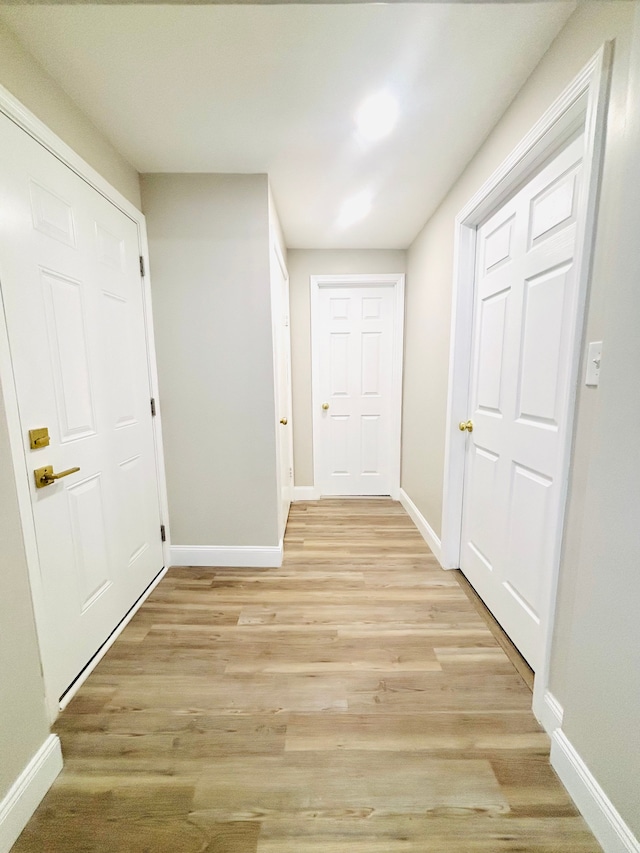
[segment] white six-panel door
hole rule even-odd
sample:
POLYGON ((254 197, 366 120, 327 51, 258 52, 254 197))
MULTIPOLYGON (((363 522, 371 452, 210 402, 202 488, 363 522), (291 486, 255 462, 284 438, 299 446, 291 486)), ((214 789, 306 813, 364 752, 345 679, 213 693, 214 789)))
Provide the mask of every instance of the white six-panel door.
POLYGON ((551 579, 553 548, 559 530, 563 441, 562 405, 569 392, 570 359, 574 344, 569 338, 570 318, 576 310, 576 283, 573 271, 579 201, 583 143, 582 136, 567 147, 477 231, 476 276, 470 411, 474 431, 467 436, 461 557, 462 570, 535 671, 540 661, 544 642, 541 615, 551 579))
POLYGON ((399 363, 401 346, 398 317, 402 304, 398 296, 399 282, 370 282, 351 286, 323 284, 317 288, 313 321, 314 371, 314 445, 316 485, 322 495, 390 495, 398 488, 399 426, 399 363))
POLYGON ((60 697, 163 566, 158 485, 150 407, 150 390, 137 225, 7 118, 0 115, 1 167, 0 278, 23 437, 26 470, 29 480, 47 622, 42 638, 50 646, 47 659, 54 662, 47 679, 60 697), (47 464, 57 472, 78 467, 78 471, 38 490, 32 471, 47 464), (28 430, 45 427, 50 431, 50 445, 31 450, 28 430))

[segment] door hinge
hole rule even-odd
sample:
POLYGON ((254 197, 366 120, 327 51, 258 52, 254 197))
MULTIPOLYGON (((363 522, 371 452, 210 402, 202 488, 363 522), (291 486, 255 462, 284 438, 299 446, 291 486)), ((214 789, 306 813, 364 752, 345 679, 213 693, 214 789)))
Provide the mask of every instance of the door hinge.
POLYGON ((139 256, 140 269, 140 273, 141 277, 145 277, 145 267, 144 258, 143 256, 139 256))
POLYGON ((163 523, 160 527, 161 539, 162 542, 166 542, 166 533, 165 526, 163 523))
POLYGON ((151 398, 150 401, 150 405, 152 417, 156 417, 156 407, 155 398, 151 398))

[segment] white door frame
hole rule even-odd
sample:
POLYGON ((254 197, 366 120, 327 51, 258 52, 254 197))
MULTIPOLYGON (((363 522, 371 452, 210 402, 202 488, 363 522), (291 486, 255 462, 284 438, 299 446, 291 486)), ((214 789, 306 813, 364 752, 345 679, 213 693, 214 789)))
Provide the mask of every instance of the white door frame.
POLYGON ((316 449, 319 445, 321 425, 320 415, 322 402, 319 392, 320 364, 320 348, 318 335, 319 295, 321 288, 393 286, 394 290, 395 312, 393 350, 392 391, 392 414, 391 435, 392 445, 390 478, 392 499, 399 500, 400 486, 402 398, 404 313, 404 295, 405 273, 389 274, 314 275, 310 276, 311 300, 312 391, 313 427, 314 485, 316 493, 320 496, 318 485, 320 481, 319 461, 316 449))
MULTIPOLYGON (((147 596, 169 566, 170 531, 165 471, 152 313, 146 223, 142 213, 7 90, 0 85, 0 111, 133 221, 138 227, 139 253, 144 260, 144 275, 142 279, 147 356, 151 393, 156 403, 156 416, 153 420, 154 445, 160 504, 160 523, 164 524, 166 540, 163 544, 164 570, 143 596, 147 596)), ((20 513, 44 681, 47 709, 51 722, 55 719, 59 711, 71 698, 105 653, 138 608, 143 599, 128 613, 118 628, 87 666, 60 703, 50 679, 51 644, 47 635, 46 604, 41 576, 31 499, 29 473, 20 421, 16 388, 11 359, 6 318, 2 301, 2 272, 0 259, 0 379, 7 417, 10 446, 20 513)))
POLYGON ((568 334, 574 342, 570 368, 570 394, 564 405, 563 458, 561 468, 561 518, 555 543, 549 599, 543 604, 544 646, 543 663, 536 674, 533 709, 539 719, 544 719, 557 588, 561 558, 567 491, 572 453, 573 430, 597 212, 600 174, 602 164, 612 58, 612 44, 607 41, 516 148, 456 217, 453 294, 444 478, 441 551, 443 568, 457 568, 460 564, 463 494, 466 442, 460 440, 458 423, 468 417, 470 382, 476 238, 477 227, 496 210, 565 142, 583 128, 585 139, 581 197, 582 225, 576 237, 577 312, 568 334))

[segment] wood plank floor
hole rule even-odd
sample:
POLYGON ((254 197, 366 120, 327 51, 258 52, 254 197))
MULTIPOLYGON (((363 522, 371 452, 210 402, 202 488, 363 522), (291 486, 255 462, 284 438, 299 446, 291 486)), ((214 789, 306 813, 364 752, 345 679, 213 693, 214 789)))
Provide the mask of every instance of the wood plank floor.
POLYGON ((66 767, 14 847, 16 853, 400 853, 593 853, 600 850, 548 763, 549 742, 531 714, 531 692, 452 573, 443 573, 400 505, 389 500, 326 500, 292 506, 282 570, 172 568, 57 721, 66 767))

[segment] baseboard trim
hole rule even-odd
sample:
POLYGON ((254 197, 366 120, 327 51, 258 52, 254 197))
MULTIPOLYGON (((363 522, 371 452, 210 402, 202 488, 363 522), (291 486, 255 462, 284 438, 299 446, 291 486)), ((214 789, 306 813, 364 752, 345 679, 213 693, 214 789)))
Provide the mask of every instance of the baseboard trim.
POLYGON ((282 540, 279 545, 263 547, 255 546, 239 546, 235 547, 219 546, 172 546, 170 551, 171 557, 171 566, 222 567, 245 568, 278 568, 282 565, 283 555, 283 545, 282 540))
POLYGON ((60 742, 57 735, 50 734, 24 769, 0 804, 0 853, 8 853, 14 844, 63 767, 63 762, 60 742))
POLYGON ((551 756, 551 764, 569 793, 596 838, 606 853, 640 853, 640 843, 604 792, 585 763, 561 729, 556 729, 552 737, 551 756))
POLYGON ((319 491, 315 486, 294 486, 292 490, 292 502, 307 501, 314 501, 319 500, 320 496, 319 491))
POLYGON ((562 727, 563 719, 563 708, 555 696, 547 689, 544 693, 543 702, 540 711, 539 721, 547 733, 552 736, 554 732, 562 727))
POLYGON ((441 547, 441 540, 405 491, 400 487, 399 494, 399 499, 401 504, 408 514, 416 526, 441 566, 442 566, 441 547))

